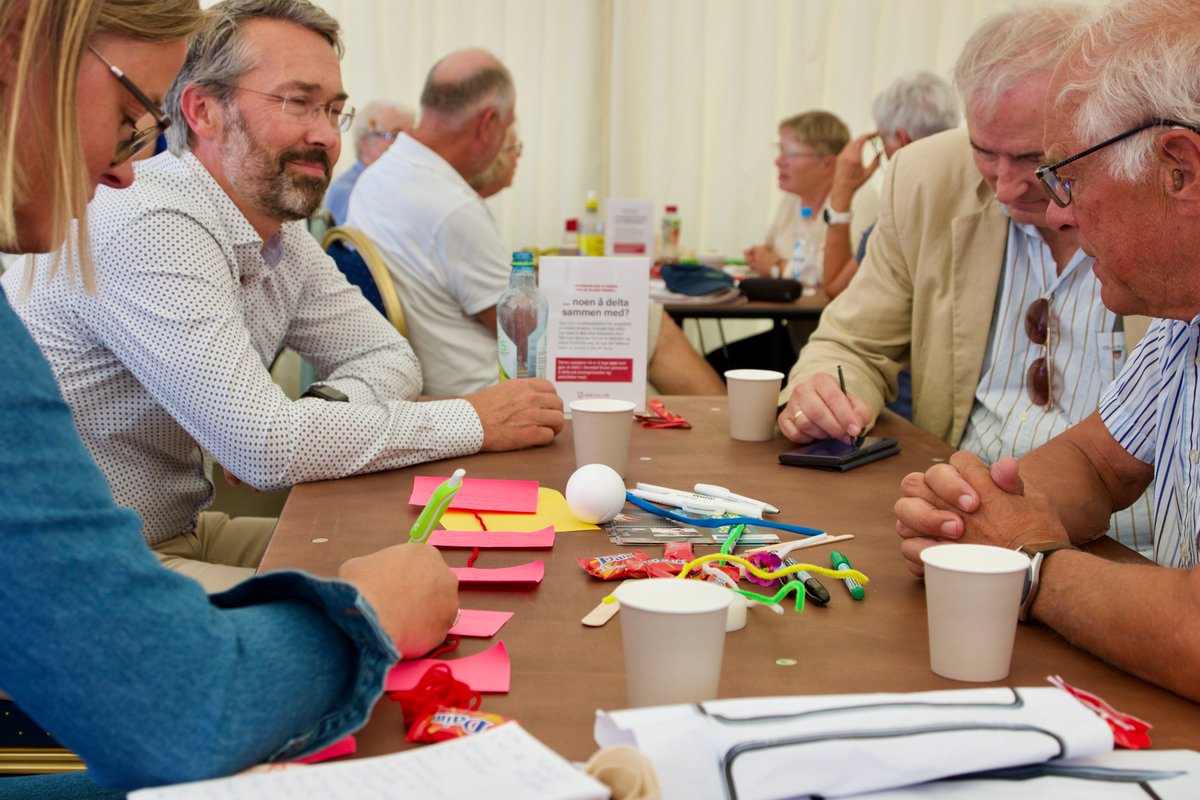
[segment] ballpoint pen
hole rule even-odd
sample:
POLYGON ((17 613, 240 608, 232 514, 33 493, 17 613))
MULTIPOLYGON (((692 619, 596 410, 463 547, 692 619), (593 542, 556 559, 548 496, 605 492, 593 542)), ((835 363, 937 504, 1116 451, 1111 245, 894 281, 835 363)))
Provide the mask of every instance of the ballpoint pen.
MULTIPOLYGON (((830 596, 826 588, 812 575, 806 571, 801 570, 787 576, 791 580, 799 582, 803 585, 806 595, 817 605, 826 606, 830 601, 830 596)), ((798 562, 789 557, 783 559, 783 565, 788 566, 795 566, 798 562)))
MULTIPOLYGON (((842 394, 848 396, 842 367, 839 363, 837 369, 840 387, 842 394)), ((865 437, 864 432, 860 431, 859 435, 854 437, 853 444, 855 448, 861 447, 863 441, 865 437)))
POLYGON ((713 514, 727 513, 742 516, 761 518, 764 509, 761 504, 748 503, 733 499, 722 498, 639 482, 634 490, 630 490, 637 496, 647 500, 677 507, 692 509, 699 512, 713 514))
POLYGON ((465 474, 465 469, 458 469, 432 493, 427 503, 410 530, 409 537, 409 542, 424 542, 438 523, 461 486, 462 480, 465 474))
POLYGON ((734 493, 724 487, 707 484, 699 483, 694 485, 694 492, 701 495, 731 500, 760 507, 764 513, 779 513, 779 509, 769 503, 734 493))
MULTIPOLYGON (((846 586, 853 599, 858 600, 864 599, 865 591, 859 582, 852 578, 843 578, 841 579, 846 586)), ((853 567, 843 554, 835 550, 830 552, 831 561, 834 567, 838 571, 847 571, 853 569, 853 567)))

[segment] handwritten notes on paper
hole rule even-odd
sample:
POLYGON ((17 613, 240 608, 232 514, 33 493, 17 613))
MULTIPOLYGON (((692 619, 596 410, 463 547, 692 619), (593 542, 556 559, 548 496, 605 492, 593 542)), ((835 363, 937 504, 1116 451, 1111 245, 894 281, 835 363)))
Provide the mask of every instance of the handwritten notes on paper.
POLYGON ((609 788, 577 770, 514 722, 510 722, 479 734, 385 756, 141 790, 129 794, 130 800, 262 800, 266 798, 286 798, 290 800, 394 800, 399 796, 429 800, 484 797, 494 800, 523 800, 534 796, 543 800, 601 800, 609 797, 609 788))

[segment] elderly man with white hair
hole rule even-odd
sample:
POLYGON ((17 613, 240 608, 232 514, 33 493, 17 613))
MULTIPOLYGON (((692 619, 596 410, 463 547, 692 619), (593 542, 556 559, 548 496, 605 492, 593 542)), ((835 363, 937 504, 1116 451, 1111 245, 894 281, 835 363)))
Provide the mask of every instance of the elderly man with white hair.
POLYGON ((850 241, 852 198, 872 176, 882 161, 879 154, 867 165, 863 165, 863 151, 867 142, 878 137, 888 158, 913 141, 956 127, 959 121, 959 104, 953 88, 942 78, 932 72, 923 71, 898 78, 876 97, 872 108, 877 130, 857 136, 839 153, 825 221, 829 225, 825 239, 823 284, 830 299, 841 293, 856 272, 874 223, 867 228, 858 242, 850 241))
MULTIPOLYGON (((1148 323, 1116 315, 1103 306, 1091 258, 1079 249, 1077 232, 1046 224, 1047 199, 1034 173, 1042 159, 1043 114, 1041 101, 1059 57, 1093 13, 1083 7, 1056 3, 1004 11, 984 21, 969 39, 955 67, 955 82, 963 103, 967 127, 929 136, 898 151, 887 172, 879 220, 858 275, 824 312, 781 397, 780 427, 787 437, 801 444, 833 437, 847 441, 870 427, 885 400, 895 400, 899 371, 911 366, 914 423, 949 443, 993 463, 1006 456, 1021 456, 1087 417, 1124 363, 1127 337, 1148 323), (839 386, 838 367, 845 372, 846 393, 839 386)), ((1153 526, 1147 498, 1113 516, 1110 533, 1127 545, 1150 552, 1153 526)))
POLYGON ((921 572, 920 550, 946 539, 1020 548, 1034 559, 1021 616, 1046 624, 1080 646, 1141 677, 1195 700, 1200 700, 1200 628, 1194 622, 1200 602, 1200 456, 1200 408, 1196 405, 1200 373, 1200 71, 1200 7, 1192 0, 1135 0, 1109 11, 1066 50, 1045 93, 1045 167, 1037 171, 1052 201, 1046 219, 1055 230, 1072 232, 1094 258, 1105 304, 1117 312, 1158 316, 1120 376, 1106 391, 1096 413, 1018 461, 1006 458, 989 469, 969 454, 957 453, 948 464, 906 477, 896 508, 902 551, 914 572, 921 572), (1154 478, 1155 566, 1110 562, 1073 548, 1101 534, 1109 514, 1140 496, 1154 478))
POLYGON ((352 131, 356 150, 356 163, 331 183, 325 198, 325 207, 336 225, 344 224, 347 217, 350 195, 360 175, 386 151, 401 133, 411 133, 415 125, 415 112, 409 107, 391 102, 375 100, 369 103, 357 113, 352 131))

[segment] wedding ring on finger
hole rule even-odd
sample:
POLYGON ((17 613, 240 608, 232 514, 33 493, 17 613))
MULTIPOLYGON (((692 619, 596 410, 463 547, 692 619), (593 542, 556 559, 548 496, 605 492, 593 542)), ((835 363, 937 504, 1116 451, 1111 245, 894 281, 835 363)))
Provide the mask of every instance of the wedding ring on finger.
POLYGON ((804 411, 802 410, 797 410, 793 416, 793 421, 797 421, 801 417, 804 415, 804 411))

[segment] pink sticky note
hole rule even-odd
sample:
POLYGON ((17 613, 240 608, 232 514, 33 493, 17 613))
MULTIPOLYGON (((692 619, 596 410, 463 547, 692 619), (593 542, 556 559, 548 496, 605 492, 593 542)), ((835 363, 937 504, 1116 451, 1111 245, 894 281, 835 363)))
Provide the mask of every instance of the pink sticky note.
POLYGON ((449 634, 468 637, 488 638, 495 635, 504 624, 513 616, 513 612, 483 610, 461 609, 459 618, 455 625, 449 630, 449 634))
POLYGON ((348 735, 330 745, 324 749, 310 755, 295 760, 295 762, 309 764, 317 763, 340 756, 352 755, 357 752, 357 744, 354 735, 348 735))
POLYGON ((509 691, 511 676, 510 660, 506 649, 502 642, 479 654, 453 660, 425 659, 398 662, 388 674, 385 686, 386 691, 408 690, 415 686, 430 667, 436 664, 444 664, 449 667, 454 678, 465 683, 475 691, 482 692, 505 693, 509 691))
MULTIPOLYGON (((537 510, 538 481, 464 478, 461 487, 454 497, 449 508, 459 510, 478 511, 533 513, 537 510)), ((416 476, 409 502, 413 505, 425 505, 434 492, 447 478, 442 477, 416 476)))
POLYGON ((526 564, 505 568, 451 568, 452 572, 458 577, 460 584, 479 583, 540 583, 544 576, 544 563, 541 559, 526 564))
POLYGON ((435 547, 460 548, 494 548, 501 549, 548 548, 553 546, 555 538, 555 531, 552 525, 532 532, 496 531, 449 531, 439 530, 432 532, 427 542, 435 547))

